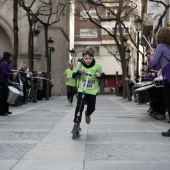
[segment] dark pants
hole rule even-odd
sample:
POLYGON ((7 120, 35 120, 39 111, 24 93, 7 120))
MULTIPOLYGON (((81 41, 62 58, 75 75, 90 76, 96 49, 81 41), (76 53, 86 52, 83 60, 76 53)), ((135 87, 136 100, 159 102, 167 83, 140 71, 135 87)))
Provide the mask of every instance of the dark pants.
POLYGON ((42 90, 37 90, 37 100, 42 100, 42 90))
POLYGON ((168 80, 164 80, 164 95, 166 107, 168 112, 169 118, 170 120, 170 82, 169 84, 168 80))
POLYGON ((23 100, 22 98, 23 102, 22 100, 23 103, 27 102, 26 98, 27 98, 26 83, 24 81, 23 86, 23 100))
POLYGON ((67 88, 67 98, 70 102, 71 104, 73 102, 73 98, 75 93, 75 87, 73 87, 68 85, 66 86, 67 88))
POLYGON ((157 100, 156 107, 156 111, 158 114, 165 115, 166 113, 166 107, 164 98, 163 89, 164 88, 156 88, 157 100))
POLYGON ((9 104, 7 102, 9 91, 9 89, 7 83, 1 82, 0 80, 0 114, 8 113, 9 111, 9 104))
POLYGON ((82 100, 82 97, 83 93, 78 92, 77 100, 77 104, 75 112, 74 122, 76 123, 77 116, 78 112, 80 112, 79 123, 81 122, 82 114, 82 113, 84 109, 85 101, 87 105, 86 115, 89 116, 94 112, 96 103, 96 95, 85 94, 84 98, 82 100))

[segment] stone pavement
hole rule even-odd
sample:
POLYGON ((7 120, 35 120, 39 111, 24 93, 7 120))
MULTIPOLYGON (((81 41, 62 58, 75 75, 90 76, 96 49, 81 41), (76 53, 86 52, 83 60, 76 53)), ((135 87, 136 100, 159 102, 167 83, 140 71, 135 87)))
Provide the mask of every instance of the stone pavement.
POLYGON ((38 103, 29 103, 20 107, 9 107, 13 114, 6 117, 0 117, 0 170, 114 170, 170 170, 170 138, 161 136, 161 132, 169 129, 170 125, 163 121, 155 120, 147 116, 148 105, 144 104, 140 105, 134 102, 129 102, 121 97, 117 97, 113 95, 97 95, 97 101, 96 110, 93 114, 91 124, 87 125, 84 120, 84 114, 83 117, 81 127, 83 128, 80 136, 74 140, 72 140, 71 130, 73 126, 73 118, 76 100, 74 102, 74 106, 65 106, 66 96, 57 96, 53 97, 48 101, 38 101, 38 103))

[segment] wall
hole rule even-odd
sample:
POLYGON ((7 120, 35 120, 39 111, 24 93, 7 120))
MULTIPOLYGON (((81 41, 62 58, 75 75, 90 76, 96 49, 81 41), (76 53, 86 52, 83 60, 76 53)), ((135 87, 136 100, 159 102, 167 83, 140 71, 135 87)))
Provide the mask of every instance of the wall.
MULTIPOLYGON (((64 70, 68 67, 69 59, 68 50, 69 52, 69 6, 67 10, 62 15, 62 17, 59 22, 53 25, 49 28, 49 37, 52 37, 54 41, 54 45, 55 51, 52 55, 52 80, 54 87, 52 90, 52 95, 65 95, 66 93, 65 82, 63 78, 62 78, 64 70)), ((13 52, 13 22, 12 18, 13 14, 12 7, 13 2, 7 2, 4 6, 0 6, 0 55, 2 55, 2 52, 4 48, 8 49, 9 51, 13 52), (2 27, 6 29, 4 31, 2 27)), ((24 11, 20 9, 19 14, 19 18, 18 22, 19 28, 19 47, 18 66, 22 63, 26 63, 28 66, 28 34, 29 28, 27 16, 26 16, 24 11)), ((34 37, 34 67, 36 71, 46 71, 45 45, 44 38, 44 33, 42 25, 39 24, 38 27, 41 31, 38 37, 34 37)), ((63 0, 62 2, 66 1, 68 4, 68 0, 63 0)))
POLYGON ((9 38, 7 34, 4 29, 0 26, 0 56, 2 57, 4 51, 7 51, 12 52, 12 46, 9 38))

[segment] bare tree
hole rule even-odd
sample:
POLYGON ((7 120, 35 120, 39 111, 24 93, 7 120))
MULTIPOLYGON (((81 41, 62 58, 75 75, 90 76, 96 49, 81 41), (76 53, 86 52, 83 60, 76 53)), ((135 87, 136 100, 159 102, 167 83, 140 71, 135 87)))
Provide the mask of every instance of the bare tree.
MULTIPOLYGON (((33 17, 42 24, 44 28, 45 44, 45 52, 47 67, 47 80, 51 79, 50 66, 50 59, 48 47, 48 30, 50 26, 59 22, 65 9, 70 5, 70 2, 66 0, 54 0, 56 1, 48 0, 32 0, 31 3, 25 2, 25 0, 20 0, 21 3, 20 4, 23 8, 23 9, 27 11, 28 17, 29 17, 33 18, 33 17), (36 2, 36 10, 33 10, 33 6, 36 2), (29 7, 28 5, 29 3, 29 7)), ((49 81, 46 81, 46 100, 49 100, 49 81)), ((31 32, 30 31, 29 38, 31 34, 31 32)), ((31 24, 29 21, 30 25, 31 27, 31 24)), ((28 20, 30 21, 30 18, 28 20)), ((29 57, 30 59, 30 56, 29 57)))
MULTIPOLYGON (((129 101, 131 101, 130 90, 129 92, 128 74, 126 65, 126 61, 124 41, 124 37, 126 36, 127 39, 130 39, 133 44, 137 49, 138 47, 136 43, 130 33, 130 29, 126 28, 125 21, 128 21, 130 16, 131 15, 136 13, 137 5, 134 1, 130 0, 121 0, 117 1, 113 0, 100 0, 96 1, 92 0, 78 0, 76 1, 79 6, 77 9, 83 9, 88 17, 89 20, 99 28, 105 30, 108 34, 115 42, 116 45, 119 53, 122 71, 123 79, 123 90, 123 98, 126 98, 127 95, 129 101), (115 25, 113 30, 110 30, 103 26, 102 25, 101 23, 109 22, 113 21, 115 25), (103 15, 103 11, 107 11, 106 10, 110 12, 112 14, 108 17, 107 17, 103 15), (94 18, 91 14, 91 10, 95 10, 97 17, 94 18), (128 33, 125 35, 124 34, 124 30, 128 33)), ((76 15, 81 15, 80 11, 76 11, 76 15)))
POLYGON ((32 26, 33 22, 32 21, 34 14, 32 10, 33 7, 36 1, 36 0, 29 1, 30 3, 24 1, 26 0, 19 0, 19 4, 21 8, 22 7, 26 12, 27 18, 28 18, 29 28, 28 43, 28 53, 29 69, 30 71, 34 71, 33 64, 31 63, 35 62, 31 60, 33 60, 32 56, 33 58, 32 54, 33 56, 32 52, 34 53, 33 45, 31 44, 33 44, 32 31, 32 26))
MULTIPOLYGON (((37 10, 37 12, 35 16, 38 21, 42 24, 44 28, 45 40, 45 49, 46 53, 47 69, 47 79, 51 79, 50 66, 50 58, 48 48, 48 28, 54 24, 55 24, 59 22, 64 11, 69 4, 70 6, 70 3, 66 0, 67 1, 60 0, 50 1, 47 3, 42 0, 39 1, 43 4, 40 4, 37 10)), ((46 100, 50 99, 49 98, 49 81, 46 81, 46 100)))
POLYGON ((0 2, 0 6, 6 3, 7 0, 3 0, 1 1, 0 2))
MULTIPOLYGON (((13 1, 13 7, 12 5, 13 11, 13 29, 14 43, 13 41, 14 45, 13 56, 13 61, 12 66, 15 70, 17 67, 18 51, 18 30, 19 32, 18 25, 18 0, 14 0, 16 1, 13 1)), ((6 3, 7 3, 8 0, 3 0, 0 2, 0 6, 2 6, 6 3)))
POLYGON ((160 16, 158 20, 158 22, 155 28, 154 27, 153 36, 157 33, 158 29, 162 26, 162 23, 164 18, 168 13, 169 7, 170 9, 170 4, 167 4, 162 1, 156 0, 148 0, 154 3, 158 3, 156 4, 155 5, 155 6, 160 4, 164 6, 164 10, 160 16))
POLYGON ((13 60, 13 64, 12 62, 13 68, 15 68, 16 70, 17 66, 18 52, 18 30, 19 32, 18 25, 18 6, 19 0, 15 0, 14 2, 13 0, 13 27, 14 41, 14 45, 13 60))

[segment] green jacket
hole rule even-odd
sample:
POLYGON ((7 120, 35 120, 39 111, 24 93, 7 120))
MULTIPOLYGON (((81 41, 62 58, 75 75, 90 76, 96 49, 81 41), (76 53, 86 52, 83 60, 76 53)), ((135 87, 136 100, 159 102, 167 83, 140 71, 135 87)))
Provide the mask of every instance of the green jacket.
MULTIPOLYGON (((87 86, 85 93, 88 94, 96 95, 98 91, 99 83, 98 79, 94 76, 89 76, 89 78, 87 86)), ((87 72, 89 72, 95 74, 96 72, 101 73, 103 73, 101 65, 99 63, 95 62, 95 65, 89 68, 84 67, 81 62, 78 62, 78 63, 74 71, 74 73, 78 72, 78 71, 80 68, 87 72)), ((79 85, 77 85, 78 87, 78 92, 83 92, 85 85, 87 77, 87 75, 83 74, 79 77, 78 81, 79 80, 77 84, 79 85)))
POLYGON ((65 70, 63 74, 65 76, 69 79, 67 80, 66 81, 66 85, 68 85, 74 87, 76 86, 77 82, 76 80, 72 78, 72 75, 74 70, 72 68, 72 70, 69 68, 65 70))

